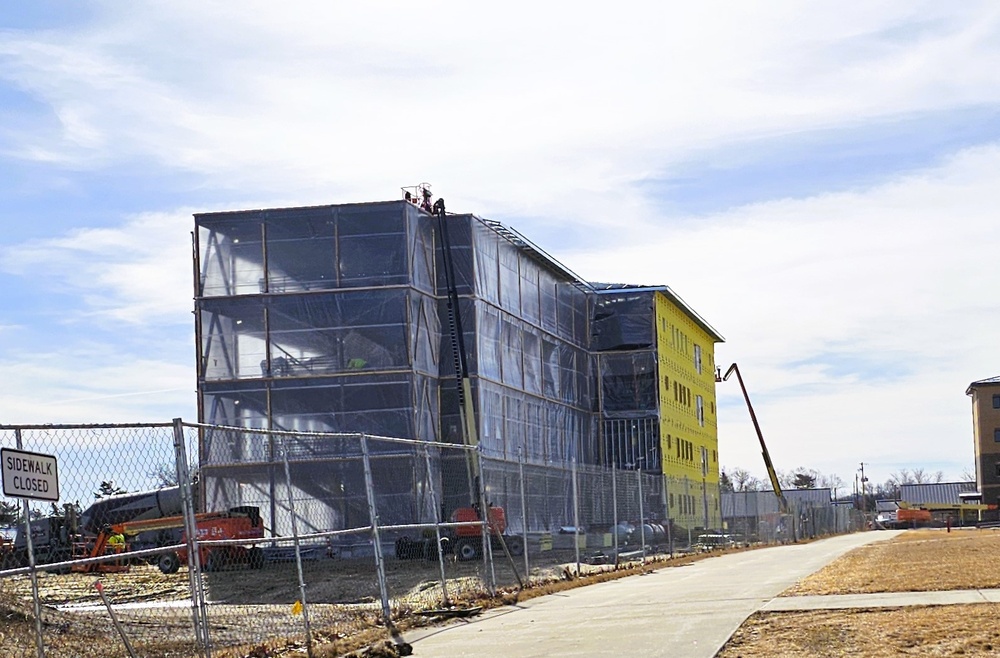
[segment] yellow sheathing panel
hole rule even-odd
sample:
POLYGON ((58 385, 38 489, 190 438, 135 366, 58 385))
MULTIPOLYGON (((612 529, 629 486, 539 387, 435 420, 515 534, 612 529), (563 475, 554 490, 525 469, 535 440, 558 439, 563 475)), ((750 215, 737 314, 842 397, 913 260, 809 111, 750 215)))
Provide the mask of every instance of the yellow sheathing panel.
POLYGON ((660 434, 663 473, 666 479, 671 517, 680 525, 688 528, 705 526, 706 519, 710 528, 721 528, 719 484, 719 467, 714 346, 716 339, 697 324, 678 306, 658 291, 655 295, 659 392, 660 434))

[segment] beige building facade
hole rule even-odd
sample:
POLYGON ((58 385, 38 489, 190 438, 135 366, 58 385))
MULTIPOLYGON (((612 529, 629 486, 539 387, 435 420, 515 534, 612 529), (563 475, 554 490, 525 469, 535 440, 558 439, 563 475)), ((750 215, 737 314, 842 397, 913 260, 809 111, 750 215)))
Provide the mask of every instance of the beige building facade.
POLYGON ((976 482, 984 504, 993 505, 1000 503, 1000 376, 970 383, 966 392, 972 399, 973 429, 975 446, 976 482))

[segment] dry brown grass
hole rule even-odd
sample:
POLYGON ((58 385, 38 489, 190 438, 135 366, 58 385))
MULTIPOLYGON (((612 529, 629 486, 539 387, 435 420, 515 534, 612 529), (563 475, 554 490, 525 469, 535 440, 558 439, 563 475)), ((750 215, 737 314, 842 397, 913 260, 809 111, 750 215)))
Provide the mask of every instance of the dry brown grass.
MULTIPOLYGON (((987 603, 970 605, 924 606, 893 609, 863 609, 757 613, 747 620, 719 653, 717 658, 823 657, 954 656, 1000 656, 1000 605, 987 603)), ((1000 587, 1000 532, 992 530, 915 530, 901 535, 890 541, 867 545, 846 555, 789 589, 783 595, 817 595, 994 588, 1000 587)))
POLYGON ((879 610, 815 611, 755 614, 737 631, 716 658, 771 658, 777 656, 792 658, 838 657, 959 656, 1000 656, 1000 628, 996 623, 1000 610, 997 603, 879 610))
POLYGON ((843 594, 1000 588, 1000 530, 964 530, 911 530, 887 542, 879 542, 858 548, 784 592, 783 596, 843 594))

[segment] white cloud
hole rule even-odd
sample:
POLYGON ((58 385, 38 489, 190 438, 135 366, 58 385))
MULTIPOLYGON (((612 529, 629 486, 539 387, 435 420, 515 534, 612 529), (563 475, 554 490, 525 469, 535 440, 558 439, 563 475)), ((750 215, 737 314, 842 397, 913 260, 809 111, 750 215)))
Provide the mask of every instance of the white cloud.
POLYGON ((28 423, 92 423, 167 422, 178 416, 194 423, 196 419, 193 369, 186 363, 124 353, 111 345, 91 345, 73 350, 59 349, 8 360, 1 364, 8 380, 17 384, 0 391, 0 414, 5 424, 28 423))
POLYGON ((87 423, 166 422, 177 416, 196 421, 193 361, 193 291, 190 232, 194 226, 191 215, 181 210, 169 214, 145 213, 112 228, 73 230, 66 235, 0 248, 0 267, 18 287, 35 286, 36 293, 54 300, 40 311, 29 306, 9 310, 22 321, 9 327, 0 360, 7 381, 17 383, 0 391, 0 415, 6 423, 87 423))
POLYGON ((181 210, 174 213, 147 213, 132 218, 117 228, 77 229, 64 236, 34 241, 0 250, 0 269, 9 273, 47 281, 49 292, 74 293, 83 299, 85 305, 66 308, 66 320, 72 321, 84 318, 106 322, 122 322, 132 325, 154 325, 190 323, 194 285, 191 266, 191 233, 194 224, 192 215, 181 210))
POLYGON ((198 173, 220 187, 281 191, 307 202, 339 190, 351 198, 387 198, 400 185, 432 179, 461 206, 507 214, 528 203, 535 214, 574 213, 578 223, 607 221, 603 206, 621 209, 642 205, 621 183, 640 179, 691 153, 745 136, 781 134, 840 125, 892 114, 1000 101, 996 8, 986 5, 942 8, 930 2, 904 6, 882 2, 848 10, 836 3, 745 5, 707 3, 685 8, 659 3, 577 3, 571 9, 514 3, 488 7, 432 2, 418 9, 406 3, 378 3, 357 7, 302 2, 279 6, 264 2, 240 5, 184 2, 161 6, 104 4, 91 26, 29 35, 6 34, 4 74, 53 107, 63 130, 56 136, 29 135, 20 146, 25 157, 61 158, 80 165, 141 157, 198 173))
MULTIPOLYGON (((679 227, 620 251, 558 254, 586 279, 668 284, 728 339, 718 347, 718 364, 739 363, 776 463, 782 468, 826 463, 847 474, 853 461, 870 461, 883 476, 903 463, 932 459, 972 464, 971 406, 963 393, 969 382, 995 374, 1000 357, 995 328, 1000 324, 1000 310, 994 302, 992 264, 1000 247, 996 209, 1000 202, 1000 145, 966 150, 945 164, 869 190, 763 203, 681 223, 679 227)), ((735 383, 720 384, 721 421, 720 442, 726 464, 759 466, 757 442, 735 383)), ((952 477, 959 477, 962 467, 945 468, 952 477)))

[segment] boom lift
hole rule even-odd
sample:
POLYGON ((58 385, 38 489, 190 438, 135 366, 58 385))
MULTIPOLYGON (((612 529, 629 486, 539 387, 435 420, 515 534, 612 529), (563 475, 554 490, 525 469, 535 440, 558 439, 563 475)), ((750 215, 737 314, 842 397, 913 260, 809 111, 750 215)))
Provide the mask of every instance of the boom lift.
MULTIPOLYGON (((215 512, 195 514, 198 540, 231 540, 264 539, 264 530, 257 507, 235 507, 226 512, 215 512)), ((174 516, 155 519, 125 522, 104 527, 81 557, 98 557, 113 553, 125 554, 125 550, 111 544, 110 540, 116 535, 133 537, 143 532, 170 530, 184 527, 184 516, 174 516)), ((242 563, 254 568, 262 568, 264 560, 262 549, 256 546, 235 545, 231 546, 205 546, 199 548, 201 564, 206 572, 220 570, 229 564, 242 563)), ((182 564, 187 564, 188 554, 187 549, 183 548, 177 551, 162 554, 157 561, 158 567, 163 574, 175 573, 182 564)), ((73 570, 87 572, 111 572, 128 570, 127 560, 101 563, 91 563, 75 566, 73 570)), ((186 536, 181 534, 180 543, 186 543, 186 536)))
MULTIPOLYGON (((403 188, 405 199, 436 216, 440 238, 447 293, 448 322, 453 354, 463 441, 467 446, 478 447, 479 443, 468 363, 450 238, 447 225, 444 199, 440 197, 431 205, 430 185, 424 183, 414 188, 403 188)), ((485 534, 480 510, 485 502, 477 454, 469 450, 466 462, 471 485, 470 506, 456 509, 451 515, 450 522, 463 524, 455 527, 450 540, 454 541, 453 549, 460 560, 469 560, 483 555, 483 534, 488 535, 490 546, 500 547, 507 557, 519 583, 523 588, 523 582, 511 555, 522 555, 524 547, 520 537, 506 536, 506 516, 505 509, 486 504, 487 529, 485 534)), ((397 542, 396 551, 399 556, 421 553, 433 557, 425 548, 414 550, 414 546, 422 546, 423 542, 415 542, 405 537, 397 542)))
POLYGON ((761 447, 762 455, 773 490, 778 500, 781 513, 787 513, 787 502, 785 498, 772 463, 756 416, 740 373, 737 364, 733 363, 729 368, 724 376, 721 376, 721 368, 717 370, 716 381, 721 382, 726 381, 735 372, 753 423, 761 447))

